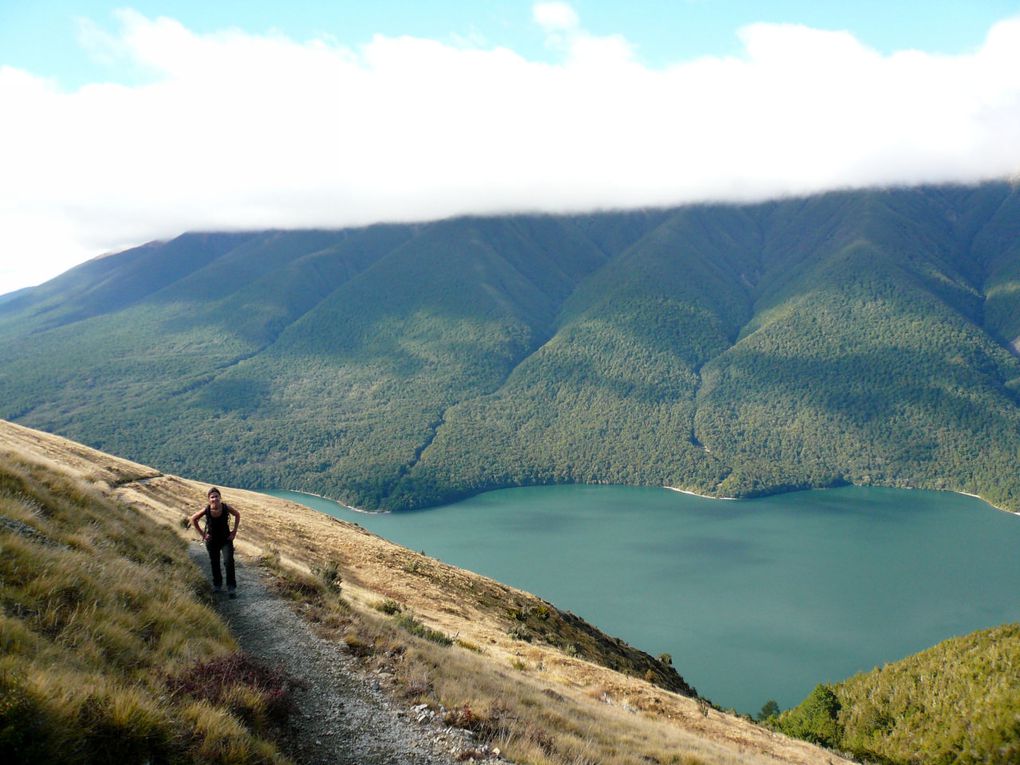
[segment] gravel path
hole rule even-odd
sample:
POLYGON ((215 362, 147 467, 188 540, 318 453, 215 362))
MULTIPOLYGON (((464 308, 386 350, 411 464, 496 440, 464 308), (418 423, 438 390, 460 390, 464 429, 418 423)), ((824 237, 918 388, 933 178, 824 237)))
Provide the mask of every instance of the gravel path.
MULTIPOLYGON (((279 667, 305 685, 293 691, 296 710, 292 715, 281 747, 290 757, 303 764, 326 763, 361 765, 449 765, 456 761, 453 753, 471 747, 462 732, 436 724, 425 709, 402 710, 388 699, 377 682, 360 672, 355 660, 336 645, 315 635, 304 620, 267 588, 257 570, 239 563, 237 567, 238 598, 231 600, 224 594, 215 595, 217 608, 244 651, 272 667, 279 667)), ((193 541, 190 546, 191 556, 208 576, 209 562, 203 545, 193 541)))

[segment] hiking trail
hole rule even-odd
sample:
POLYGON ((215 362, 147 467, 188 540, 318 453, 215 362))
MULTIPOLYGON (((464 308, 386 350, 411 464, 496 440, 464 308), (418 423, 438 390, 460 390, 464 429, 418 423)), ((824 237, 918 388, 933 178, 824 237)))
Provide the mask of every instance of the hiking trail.
MULTIPOLYGON (((269 666, 279 668, 299 682, 293 693, 295 710, 288 719, 282 738, 277 741, 284 753, 302 765, 325 763, 360 765, 453 765, 457 754, 474 748, 468 732, 444 726, 424 708, 403 709, 388 698, 377 681, 359 667, 355 658, 343 651, 340 645, 316 636, 306 622, 285 601, 271 591, 256 568, 237 557, 237 599, 229 599, 225 593, 214 595, 216 609, 229 626, 243 651, 269 666)), ((210 565, 204 546, 197 542, 189 543, 190 555, 208 578, 210 565)))

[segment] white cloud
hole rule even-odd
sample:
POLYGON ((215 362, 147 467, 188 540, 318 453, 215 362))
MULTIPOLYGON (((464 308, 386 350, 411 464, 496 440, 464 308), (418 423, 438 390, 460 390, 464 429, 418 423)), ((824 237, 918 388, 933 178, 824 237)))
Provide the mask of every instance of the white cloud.
POLYGON ((569 4, 562 2, 538 2, 533 5, 532 12, 533 18, 537 24, 547 31, 565 31, 577 28, 580 22, 577 14, 569 4))
POLYGON ((75 258, 188 230, 351 225, 513 211, 572 211, 718 200, 747 200, 866 185, 983 180, 1020 171, 1020 18, 993 26, 983 47, 969 55, 939 56, 910 50, 883 56, 849 35, 797 26, 756 24, 739 30, 744 52, 739 57, 708 57, 653 70, 638 63, 626 39, 586 34, 568 5, 536 4, 534 17, 563 43, 557 64, 533 62, 506 48, 457 47, 426 39, 380 36, 355 49, 324 40, 305 42, 233 31, 202 36, 175 21, 122 12, 116 35, 90 34, 90 45, 109 44, 112 55, 152 74, 145 85, 92 84, 69 93, 29 72, 0 66, 0 168, 0 293, 56 274, 75 258))

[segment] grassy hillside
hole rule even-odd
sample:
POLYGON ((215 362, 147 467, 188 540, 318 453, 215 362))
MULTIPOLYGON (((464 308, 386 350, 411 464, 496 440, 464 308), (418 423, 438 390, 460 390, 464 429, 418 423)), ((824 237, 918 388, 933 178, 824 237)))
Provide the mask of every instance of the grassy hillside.
MULTIPOLYGON (((0 753, 5 761, 167 761, 246 762, 283 761, 263 736, 271 727, 286 680, 260 667, 247 667, 246 682, 219 684, 218 669, 238 666, 237 646, 201 596, 208 584, 191 564, 172 525, 203 499, 204 487, 64 440, 0 422, 0 753)), ((240 490, 224 489, 245 516, 240 565, 259 566, 324 636, 340 641, 409 704, 426 704, 520 762, 676 763, 685 765, 784 762, 810 764, 845 762, 834 753, 778 736, 698 701, 665 657, 657 661, 538 598, 386 542, 357 527, 279 500, 240 490)), ((952 640, 833 686, 819 686, 803 704, 770 721, 781 732, 882 764, 1014 763, 1020 753, 1020 626, 1007 625, 952 640)))
POLYGON ((103 495, 88 484, 6 452, 0 454, 0 759, 6 762, 186 762, 257 763, 286 761, 263 736, 277 714, 283 714, 284 682, 269 670, 245 663, 225 626, 199 594, 208 590, 176 534, 103 495), (217 669, 227 666, 249 669, 245 679, 217 680, 217 669))
POLYGON ((408 509, 499 486, 560 482, 666 484, 718 495, 747 495, 848 482, 974 492, 1003 507, 1020 508, 1020 479, 1013 468, 1020 451, 1020 194, 1005 183, 978 187, 849 192, 749 206, 705 206, 637 213, 563 217, 478 218, 350 230, 188 236, 96 260, 0 304, 0 415, 194 476, 218 474, 236 484, 312 491, 364 508, 408 509))
MULTIPOLYGON (((657 762, 678 765, 831 765, 844 760, 812 745, 782 737, 697 699, 666 656, 656 659, 536 597, 382 540, 358 527, 293 504, 253 492, 224 488, 225 497, 245 515, 237 546, 240 565, 260 572, 324 638, 337 641, 361 662, 367 674, 407 706, 424 704, 450 725, 472 731, 477 746, 497 747, 513 762, 554 765, 583 762, 629 765, 657 762)), ((123 748, 110 747, 112 756, 131 760, 270 761, 277 755, 236 725, 240 717, 256 730, 275 708, 270 703, 280 683, 221 687, 201 680, 222 665, 214 656, 232 655, 233 642, 193 593, 204 588, 196 572, 177 569, 185 555, 171 528, 203 501, 206 485, 162 473, 54 436, 0 421, 0 454, 24 456, 5 459, 0 541, 4 545, 2 599, 5 615, 1 672, 0 753, 43 758, 57 746, 72 754, 59 759, 89 758, 114 735, 123 748), (108 714, 82 711, 108 691, 117 700, 108 714), (178 722, 170 732, 160 722, 176 714, 178 722), (74 560, 49 567, 47 555, 74 560)))
POLYGON ((780 715, 773 723, 778 730, 845 751, 865 761, 904 765, 923 762, 929 765, 1003 765, 1020 761, 1020 625, 1012 624, 945 641, 928 650, 832 686, 819 686, 801 705, 780 715))

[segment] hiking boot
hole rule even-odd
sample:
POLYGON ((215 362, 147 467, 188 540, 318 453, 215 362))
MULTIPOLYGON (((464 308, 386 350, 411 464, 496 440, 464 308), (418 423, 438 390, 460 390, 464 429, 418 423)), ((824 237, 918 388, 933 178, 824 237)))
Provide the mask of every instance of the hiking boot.
POLYGON ((213 590, 213 592, 218 594, 223 592, 223 588, 222 585, 214 585, 213 590))
POLYGON ((228 597, 231 599, 236 599, 237 595, 236 590, 232 588, 228 590, 228 597))

